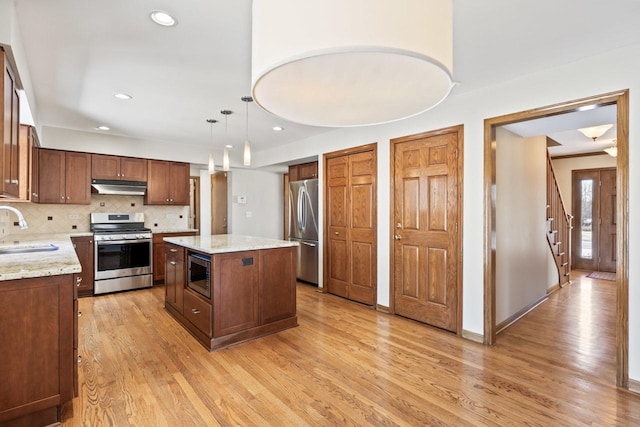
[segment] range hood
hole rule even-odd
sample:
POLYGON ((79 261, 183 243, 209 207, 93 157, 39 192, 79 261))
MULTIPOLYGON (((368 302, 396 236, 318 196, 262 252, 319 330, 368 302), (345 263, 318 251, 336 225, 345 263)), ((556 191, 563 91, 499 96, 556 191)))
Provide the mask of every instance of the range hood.
POLYGON ((108 195, 145 195, 147 184, 146 182, 132 181, 108 180, 104 180, 92 179, 92 192, 94 193, 108 195))

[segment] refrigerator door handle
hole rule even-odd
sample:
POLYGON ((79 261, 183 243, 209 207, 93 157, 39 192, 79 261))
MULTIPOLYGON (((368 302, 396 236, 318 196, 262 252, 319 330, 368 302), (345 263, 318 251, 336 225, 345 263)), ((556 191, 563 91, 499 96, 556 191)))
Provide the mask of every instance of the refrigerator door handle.
POLYGON ((303 241, 299 242, 299 243, 312 247, 316 247, 316 244, 309 243, 307 242, 301 242, 303 241))
POLYGON ((304 195, 306 191, 302 185, 298 190, 297 211, 298 228, 301 232, 305 232, 305 209, 306 207, 304 195))

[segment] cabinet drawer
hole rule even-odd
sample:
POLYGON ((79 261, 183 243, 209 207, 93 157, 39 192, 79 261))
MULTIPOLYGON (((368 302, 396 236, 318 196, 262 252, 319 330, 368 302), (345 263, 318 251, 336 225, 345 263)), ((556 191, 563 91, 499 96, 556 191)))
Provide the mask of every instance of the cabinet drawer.
POLYGON ((184 253, 184 249, 181 247, 173 244, 167 243, 166 244, 166 254, 167 260, 184 261, 185 256, 184 253))
POLYGON ((187 290, 184 291, 184 316, 194 325, 209 337, 212 337, 212 308, 211 304, 187 290))

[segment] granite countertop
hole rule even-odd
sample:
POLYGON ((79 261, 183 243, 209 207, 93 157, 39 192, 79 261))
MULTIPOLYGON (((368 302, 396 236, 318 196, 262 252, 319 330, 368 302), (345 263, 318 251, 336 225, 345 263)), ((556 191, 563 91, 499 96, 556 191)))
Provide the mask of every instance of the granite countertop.
POLYGON ((198 229, 167 229, 148 227, 151 229, 152 233, 159 234, 180 233, 185 233, 198 232, 198 229))
POLYGON ((211 235, 209 236, 166 237, 165 236, 164 241, 205 253, 212 254, 268 249, 298 246, 299 243, 290 241, 271 239, 259 237, 236 235, 211 235))
POLYGON ((0 254, 0 281, 68 274, 81 272, 81 266, 77 257, 70 237, 93 236, 90 232, 69 234, 40 234, 24 235, 14 234, 0 238, 0 249, 10 247, 32 247, 53 244, 59 248, 53 251, 25 252, 6 254, 0 254))

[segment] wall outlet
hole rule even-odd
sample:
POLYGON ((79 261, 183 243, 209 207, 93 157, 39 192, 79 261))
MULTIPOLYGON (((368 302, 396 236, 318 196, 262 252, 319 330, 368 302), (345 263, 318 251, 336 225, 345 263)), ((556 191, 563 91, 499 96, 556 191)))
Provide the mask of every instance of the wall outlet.
POLYGON ((245 213, 245 217, 250 218, 253 216, 252 213, 252 211, 246 211, 245 213))

